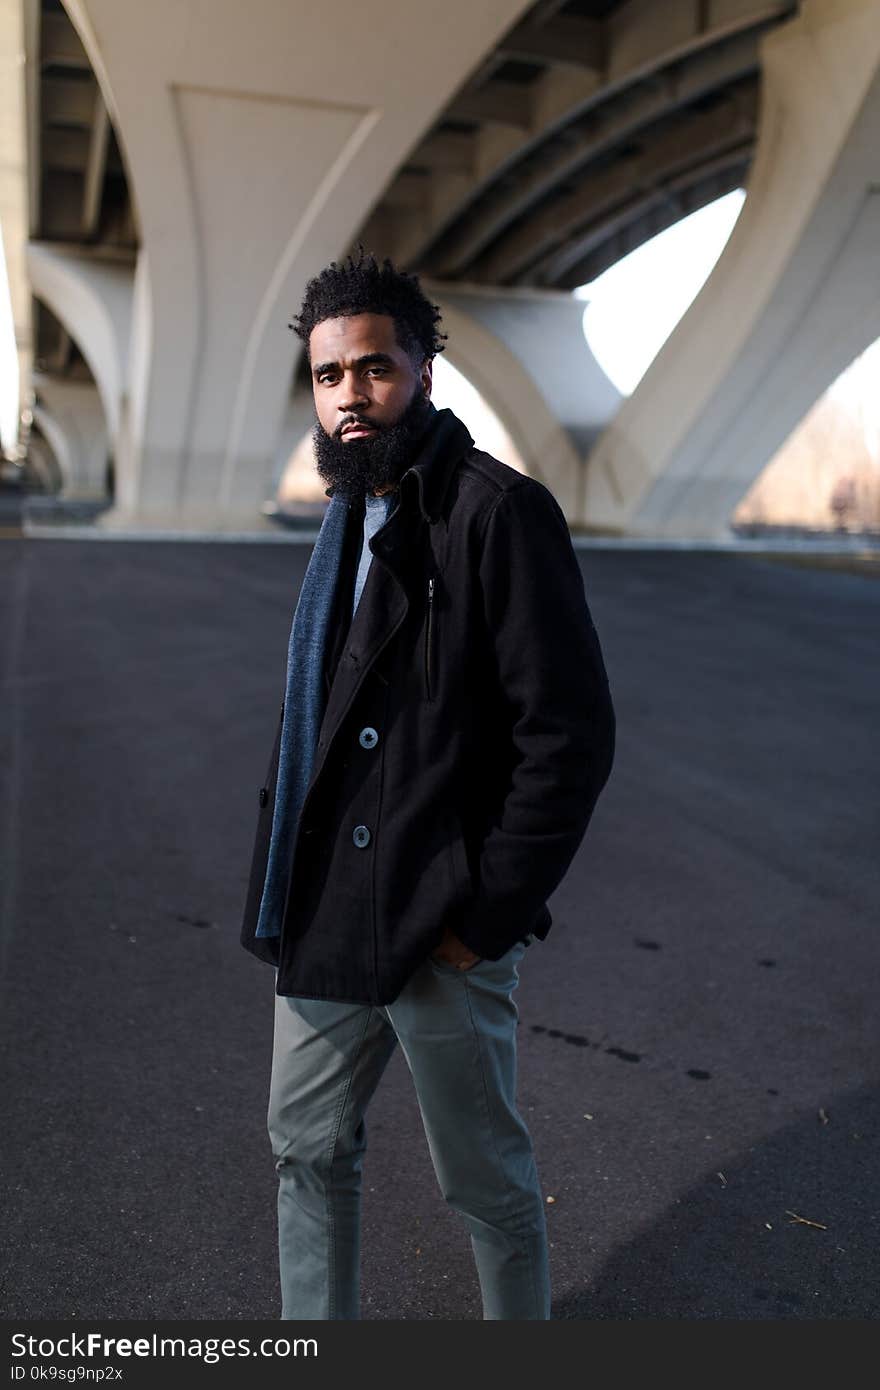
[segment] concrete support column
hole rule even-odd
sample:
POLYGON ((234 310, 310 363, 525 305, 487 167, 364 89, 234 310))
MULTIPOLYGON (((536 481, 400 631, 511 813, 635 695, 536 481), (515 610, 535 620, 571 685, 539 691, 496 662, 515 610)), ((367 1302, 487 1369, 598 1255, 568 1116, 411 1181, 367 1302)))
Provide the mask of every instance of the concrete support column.
POLYGON ((529 0, 489 0, 478 7, 459 0, 432 9, 389 0, 378 24, 365 23, 355 3, 346 3, 330 24, 324 11, 301 0, 254 0, 247 8, 231 0, 150 0, 64 0, 92 64, 119 139, 142 238, 135 282, 129 357, 117 446, 118 508, 102 524, 223 528, 261 524, 260 504, 269 495, 299 344, 287 327, 308 279, 347 246, 397 167, 480 59, 527 7, 529 0))
POLYGON ((797 19, 767 35, 762 44, 763 80, 759 142, 743 211, 711 276, 631 397, 624 404, 588 459, 585 519, 635 534, 710 537, 729 534, 729 519, 741 497, 822 391, 880 332, 880 16, 876 0, 805 0, 797 19))
POLYGON ((65 500, 101 500, 107 496, 107 466, 110 453, 104 410, 97 387, 91 383, 74 381, 35 373, 34 384, 37 397, 33 418, 53 449, 63 479, 61 495, 65 500))
POLYGON ((76 343, 92 374, 104 409, 106 435, 115 445, 124 406, 132 317, 132 270, 128 265, 99 260, 67 248, 32 241, 27 248, 27 268, 33 294, 48 306, 76 343))
POLYGON ((480 392, 507 428, 529 473, 545 483, 553 491, 569 522, 582 522, 584 477, 582 455, 617 409, 621 397, 592 355, 581 330, 585 304, 566 293, 529 290, 500 290, 425 282, 425 287, 440 306, 449 338, 448 357, 480 392))
POLYGON ((32 358, 31 300, 25 265, 25 253, 30 221, 28 170, 29 156, 25 114, 34 97, 34 74, 26 64, 27 30, 35 26, 36 16, 33 6, 20 0, 0 0, 0 229, 0 256, 5 262, 5 273, 0 273, 0 293, 7 302, 0 302, 0 331, 9 329, 7 317, 11 309, 14 343, 5 338, 0 342, 0 362, 3 372, 0 388, 0 446, 14 451, 18 444, 18 417, 30 389, 32 358))

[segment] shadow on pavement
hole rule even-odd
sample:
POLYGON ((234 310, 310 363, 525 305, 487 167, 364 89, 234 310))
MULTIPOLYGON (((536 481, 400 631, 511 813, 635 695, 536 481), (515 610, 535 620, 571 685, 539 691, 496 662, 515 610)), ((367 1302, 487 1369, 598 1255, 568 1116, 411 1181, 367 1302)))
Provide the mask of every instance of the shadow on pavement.
POLYGON ((842 1098, 827 1113, 827 1122, 814 1115, 747 1151, 739 1161, 702 1177, 656 1224, 615 1251, 598 1272, 593 1286, 565 1298, 553 1307, 558 1319, 874 1319, 880 1310, 876 1278, 878 1227, 877 1144, 880 1137, 880 1091, 866 1087, 842 1098))

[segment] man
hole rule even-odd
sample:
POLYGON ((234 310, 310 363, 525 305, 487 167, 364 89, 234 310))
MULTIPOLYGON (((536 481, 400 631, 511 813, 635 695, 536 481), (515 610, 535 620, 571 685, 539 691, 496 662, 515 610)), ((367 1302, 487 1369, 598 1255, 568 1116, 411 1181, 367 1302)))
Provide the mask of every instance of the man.
POLYGON ((615 723, 606 674, 564 515, 548 489, 477 449, 462 422, 430 402, 433 357, 443 349, 436 311, 415 278, 361 253, 359 260, 331 266, 309 283, 294 329, 306 344, 316 410, 315 457, 330 500, 297 602, 288 655, 287 689, 264 787, 242 933, 243 945, 277 969, 269 1128, 279 1181, 278 1220, 283 1319, 353 1319, 359 1316, 360 1190, 367 1104, 398 1041, 409 1065, 440 1189, 469 1228, 486 1319, 548 1319, 550 1302, 545 1215, 530 1138, 515 1101, 517 966, 534 938, 545 939, 552 920, 545 901, 561 880, 580 843, 612 764, 615 723))

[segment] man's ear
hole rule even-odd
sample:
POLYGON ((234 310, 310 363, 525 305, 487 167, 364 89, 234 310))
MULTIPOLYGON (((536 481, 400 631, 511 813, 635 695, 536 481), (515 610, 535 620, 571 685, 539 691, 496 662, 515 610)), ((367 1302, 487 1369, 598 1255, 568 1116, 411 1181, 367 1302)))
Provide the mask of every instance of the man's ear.
POLYGON ((425 396, 430 400, 432 388, 432 372, 433 360, 429 358, 424 361, 420 370, 420 379, 425 396))

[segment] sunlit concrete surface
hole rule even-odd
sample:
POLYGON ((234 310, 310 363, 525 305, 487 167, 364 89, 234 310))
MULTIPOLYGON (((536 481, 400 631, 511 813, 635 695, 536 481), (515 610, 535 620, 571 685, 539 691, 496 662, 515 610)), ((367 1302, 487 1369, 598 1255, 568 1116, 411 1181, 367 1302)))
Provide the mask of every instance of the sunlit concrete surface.
POLYGON ((61 377, 36 374, 34 380, 40 391, 40 400, 33 408, 34 417, 43 435, 50 443, 61 474, 61 486, 65 501, 75 502, 83 498, 101 500, 106 497, 109 444, 106 426, 106 415, 97 389, 89 382, 74 382, 61 377))
MULTIPOLYGON (((579 552, 587 594, 602 643, 619 722, 616 763, 581 850, 550 904, 555 920, 547 941, 530 947, 520 974, 519 1099, 535 1139, 550 1232, 555 1319, 874 1319, 880 1270, 875 1176, 880 1127, 876 945, 880 665, 880 582, 746 555, 623 547, 579 552)), ((291 614, 309 554, 301 545, 56 544, 30 539, 0 543, 0 968, 4 1111, 0 1142, 5 1191, 0 1296, 6 1318, 277 1318, 275 1174, 264 1128, 271 1052, 273 973, 237 944, 253 833, 282 681, 291 614)), ((368 1319, 479 1319, 481 1306, 466 1233, 437 1191, 405 1062, 396 1055, 369 1113, 364 1185, 363 1316, 368 1319)))
POLYGON ((585 481, 584 455, 616 411, 622 397, 597 362, 583 335, 583 303, 567 294, 529 290, 493 290, 482 286, 425 284, 442 309, 450 356, 505 422, 528 470, 551 488, 569 522, 583 518, 585 481))
MULTIPOLYGON (((76 340, 94 379, 105 415, 105 427, 108 437, 115 441, 119 435, 123 405, 128 384, 128 358, 132 327, 133 299, 133 274, 125 265, 101 262, 60 247, 33 242, 27 248, 28 271, 34 294, 52 309, 59 321, 76 340)), ((41 380, 40 389, 45 392, 48 384, 41 380)))
POLYGON ((588 460, 584 517, 632 534, 721 535, 728 530, 730 515, 760 472, 823 390, 880 332, 880 11, 875 0, 805 0, 797 18, 766 35, 761 46, 763 78, 759 142, 742 212, 711 276, 631 397, 621 407, 588 460))
POLYGON ((28 169, 35 162, 36 146, 29 138, 28 103, 32 74, 28 73, 24 60, 27 30, 33 27, 34 17, 23 0, 0 0, 0 254, 6 263, 0 275, 0 295, 5 295, 5 303, 0 302, 0 448, 12 450, 19 442, 18 418, 31 388, 32 349, 33 345, 31 295, 25 263, 27 243, 32 224, 28 169))
POLYGON ((299 345, 285 327, 308 277, 344 250, 376 196, 421 129, 434 117, 477 59, 519 15, 525 0, 501 0, 429 11, 394 1, 383 9, 381 24, 359 24, 355 43, 318 8, 261 0, 247 7, 225 2, 204 6, 161 0, 147 7, 110 0, 69 0, 66 7, 96 74, 124 150, 141 229, 136 271, 126 409, 116 439, 117 507, 105 523, 167 525, 171 519, 235 530, 245 512, 259 519, 299 345), (394 40, 393 81, 387 59, 389 36, 394 40), (419 60, 425 49, 435 54, 430 64, 419 60))

